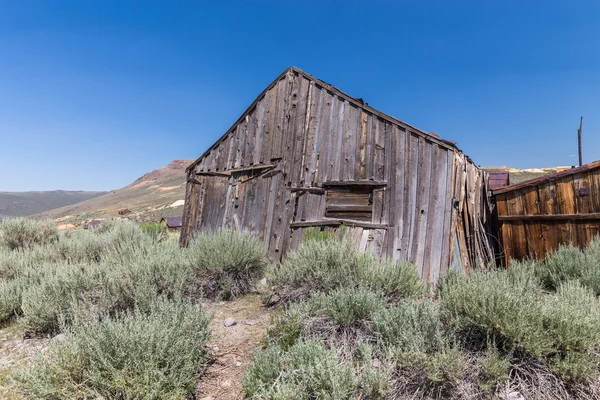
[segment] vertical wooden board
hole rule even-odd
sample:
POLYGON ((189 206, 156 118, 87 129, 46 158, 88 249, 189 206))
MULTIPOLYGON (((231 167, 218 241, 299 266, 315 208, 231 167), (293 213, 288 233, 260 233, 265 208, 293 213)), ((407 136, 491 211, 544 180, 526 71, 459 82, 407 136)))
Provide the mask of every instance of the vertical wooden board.
POLYGON ((307 205, 307 198, 308 192, 300 191, 296 193, 294 209, 292 219, 293 222, 298 222, 305 221, 305 213, 307 205))
POLYGON ((366 135, 366 169, 364 179, 371 179, 374 175, 373 169, 374 167, 374 155, 375 149, 374 138, 375 126, 377 119, 377 117, 371 114, 367 114, 366 129, 367 130, 366 135))
POLYGON ((358 140, 358 145, 356 149, 356 153, 357 167, 355 170, 355 174, 354 179, 359 180, 367 179, 367 135, 368 130, 367 128, 367 124, 369 120, 368 115, 364 110, 360 110, 360 130, 358 140))
POLYGON ((288 105, 291 88, 294 80, 289 72, 284 78, 277 83, 276 88, 276 102, 274 114, 274 126, 271 155, 272 159, 283 157, 284 139, 288 113, 288 105))
POLYGON ((364 229, 362 232, 361 241, 360 239, 359 247, 359 251, 363 252, 367 251, 368 242, 370 237, 370 229, 364 229))
POLYGON ((330 173, 330 180, 336 181, 341 180, 341 163, 343 156, 343 143, 344 131, 343 133, 346 102, 342 99, 336 96, 336 105, 334 121, 335 125, 334 130, 332 130, 332 142, 334 143, 331 154, 330 173))
POLYGON ((428 281, 434 283, 439 279, 441 273, 443 261, 441 260, 445 238, 447 237, 448 233, 444 232, 444 228, 447 205, 452 201, 446 197, 447 184, 448 164, 447 150, 441 148, 436 145, 436 153, 435 167, 437 178, 437 185, 432 184, 432 188, 430 196, 430 209, 433 210, 431 222, 428 221, 431 225, 428 230, 428 240, 431 247, 426 265, 429 265, 428 281))
POLYGON ((300 179, 303 166, 302 163, 304 152, 308 119, 310 117, 308 111, 309 94, 312 94, 310 90, 314 84, 302 76, 299 76, 295 79, 300 79, 300 89, 298 93, 298 99, 293 118, 293 139, 292 144, 293 146, 291 155, 292 159, 292 162, 288 171, 288 175, 293 183, 297 184, 301 184, 300 179))
MULTIPOLYGON (((543 258, 545 255, 545 251, 544 238, 542 224, 538 221, 529 221, 524 224, 526 236, 528 244, 528 255, 531 257, 543 258)), ((540 215, 540 203, 536 185, 523 189, 524 211, 524 215, 540 215)))
MULTIPOLYGON (((561 214, 571 214, 575 213, 575 209, 574 192, 572 176, 568 176, 556 182, 556 196, 558 212, 561 214)), ((572 221, 561 221, 561 223, 557 224, 558 228, 558 238, 559 244, 567 245, 576 242, 576 231, 574 232, 572 221)))
POLYGON ((280 176, 277 188, 277 192, 275 198, 275 204, 273 210, 273 218, 270 241, 269 244, 269 253, 272 260, 279 261, 284 253, 284 242, 285 236, 290 234, 288 218, 288 210, 293 205, 292 200, 292 192, 286 189, 284 177, 280 176))
POLYGON ((305 221, 319 221, 323 220, 325 213, 325 195, 318 193, 312 193, 308 192, 305 194, 306 198, 306 204, 303 217, 305 221))
POLYGON ((192 187, 197 184, 189 182, 189 181, 193 176, 193 172, 191 171, 187 173, 188 181, 186 187, 186 193, 184 199, 184 208, 182 216, 182 225, 180 235, 180 246, 185 247, 189 246, 189 238, 192 230, 191 223, 192 222, 191 207, 192 202, 191 201, 193 191, 192 187))
POLYGON ((243 156, 243 166, 248 167, 253 165, 253 155, 255 151, 256 133, 256 122, 257 124, 256 115, 256 108, 246 116, 245 135, 245 146, 243 156))
POLYGON ((324 89, 316 86, 313 89, 313 95, 311 96, 310 107, 310 117, 308 127, 307 139, 305 149, 305 160, 303 163, 303 173, 301 180, 308 186, 315 186, 316 182, 317 164, 318 160, 320 139, 321 132, 320 128, 323 110, 324 89))
MULTIPOLYGON (((574 174, 573 179, 574 198, 575 206, 575 213, 582 214, 586 214, 592 212, 591 195, 581 195, 581 190, 589 190, 590 186, 589 173, 583 173, 581 174, 574 174)), ((576 240, 577 245, 582 248, 586 247, 591 239, 591 237, 588 223, 584 221, 575 222, 576 240)))
POLYGON ((377 181, 384 181, 385 177, 385 121, 379 118, 375 119, 374 147, 373 176, 371 178, 377 181))
POLYGON ((267 99, 266 95, 262 99, 261 98, 256 106, 254 123, 255 127, 255 133, 254 137, 253 150, 251 156, 252 161, 251 161, 253 165, 257 165, 263 162, 264 158, 262 152, 263 143, 265 134, 266 126, 266 117, 267 99))
POLYGON ((317 186, 321 186, 323 182, 329 180, 330 165, 332 158, 332 141, 331 141, 333 129, 335 102, 335 97, 330 93, 324 89, 322 89, 323 97, 324 95, 321 114, 319 128, 318 163, 317 186))
POLYGON ((406 131, 398 128, 397 133, 396 148, 394 160, 395 168, 395 173, 393 179, 395 180, 394 189, 395 194, 394 199, 396 213, 393 221, 393 237, 394 247, 391 259, 395 262, 401 262, 408 259, 407 249, 402 247, 402 243, 404 231, 404 225, 407 223, 404 211, 407 186, 405 184, 405 176, 407 156, 407 135, 406 131))
MULTIPOLYGON (((363 235, 364 229, 361 227, 348 227, 346 232, 346 236, 351 239, 350 240, 353 245, 360 249, 360 246, 363 235)), ((366 247, 366 243, 365 241, 365 245, 366 247)))
POLYGON ((259 204, 258 212, 259 214, 256 221, 256 225, 255 230, 258 236, 264 239, 263 234, 268 216, 270 210, 268 209, 269 203, 270 184, 268 179, 263 179, 260 177, 256 179, 258 188, 259 199, 258 206, 259 204))
MULTIPOLYGON (((500 248, 502 253, 504 257, 505 266, 508 266, 512 257, 512 233, 510 223, 510 221, 499 221, 500 243, 501 244, 500 248)), ((506 196, 507 198, 507 193, 496 195, 496 202, 497 212, 498 216, 504 216, 508 215, 508 210, 506 196)))
POLYGON ((413 251, 413 243, 417 240, 416 235, 417 218, 416 216, 419 169, 419 138, 415 135, 407 132, 407 147, 408 155, 406 159, 405 170, 405 202, 403 206, 403 218, 405 222, 403 226, 402 243, 402 247, 405 251, 407 255, 407 259, 413 263, 415 260, 415 254, 413 251))
POLYGON ((452 223, 454 207, 453 189, 454 185, 455 174, 453 166, 454 164, 454 151, 446 150, 446 187, 443 200, 444 208, 444 218, 442 242, 442 251, 440 257, 440 276, 445 276, 452 261, 452 249, 454 237, 452 223))
POLYGON ((372 216, 372 222, 376 224, 382 224, 383 216, 385 210, 384 203, 385 189, 377 189, 373 190, 373 194, 372 196, 373 200, 372 211, 373 209, 372 216))
POLYGON ((387 186, 384 195, 384 211, 382 217, 382 223, 388 225, 390 229, 386 233, 386 243, 383 255, 385 259, 393 259, 395 244, 395 233, 394 226, 396 223, 397 217, 396 202, 395 198, 396 176, 398 165, 396 161, 397 141, 398 143, 400 129, 395 125, 391 124, 387 124, 386 130, 388 135, 387 140, 385 157, 386 163, 385 171, 387 175, 386 178, 387 186))
POLYGON ((265 104, 264 127, 262 145, 261 152, 260 163, 269 163, 272 156, 273 136, 275 132, 276 99, 277 86, 273 86, 265 95, 265 99, 264 100, 265 104))
POLYGON ((385 257, 384 250, 385 252, 386 236, 386 229, 365 229, 365 232, 368 232, 367 242, 366 246, 366 250, 370 252, 374 255, 376 259, 380 260, 385 257))
POLYGON ((426 242, 427 224, 427 220, 429 213, 429 200, 430 182, 432 178, 431 174, 432 154, 432 146, 422 138, 419 138, 419 155, 418 178, 418 185, 417 196, 415 206, 416 217, 415 224, 415 231, 412 254, 414 263, 419 267, 419 276, 424 279, 424 258, 425 248, 429 245, 426 242))
MULTIPOLYGON (((440 147, 434 144, 426 142, 426 146, 430 148, 431 155, 430 168, 430 177, 427 182, 428 192, 427 207, 423 216, 425 225, 420 227, 424 230, 423 242, 423 246, 421 250, 423 254, 422 262, 423 278, 426 282, 431 282, 431 256, 434 244, 434 222, 435 222, 438 203, 438 191, 440 184, 440 147)), ((444 165, 446 160, 444 158, 444 165)))
MULTIPOLYGON (((529 255, 527 238, 525 230, 525 224, 521 221, 511 221, 513 258, 522 259, 529 255)), ((510 192, 507 193, 507 207, 510 215, 524 215, 523 195, 521 190, 510 192)))
POLYGON ((352 104, 348 104, 346 108, 346 112, 344 120, 344 134, 343 151, 344 157, 342 167, 342 180, 346 180, 350 181, 355 179, 356 159, 356 153, 358 145, 358 134, 360 126, 360 120, 361 110, 352 104))
POLYGON ((273 223, 275 214, 277 193, 277 189, 280 183, 281 174, 277 174, 268 178, 261 178, 266 181, 269 187, 268 200, 267 206, 265 227, 263 232, 263 236, 266 247, 270 250, 270 243, 272 236, 273 223))

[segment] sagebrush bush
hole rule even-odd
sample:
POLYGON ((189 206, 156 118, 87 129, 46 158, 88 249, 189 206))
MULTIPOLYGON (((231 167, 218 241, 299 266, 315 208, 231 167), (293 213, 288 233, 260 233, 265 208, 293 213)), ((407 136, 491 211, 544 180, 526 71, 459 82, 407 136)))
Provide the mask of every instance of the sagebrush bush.
POLYGON ((532 277, 520 275, 516 276, 503 271, 473 271, 466 276, 452 274, 440 283, 440 305, 445 322, 458 331, 474 340, 485 342, 490 335, 496 338, 498 343, 509 348, 518 348, 538 357, 551 352, 554 345, 544 330, 543 323, 541 291, 537 281, 532 277))
POLYGON ((391 386, 385 372, 377 372, 370 367, 360 366, 355 367, 350 363, 344 362, 334 350, 327 349, 321 344, 315 341, 300 341, 285 351, 276 345, 272 345, 256 353, 254 359, 254 365, 248 369, 243 382, 247 397, 266 399, 308 399, 325 398, 335 400, 354 398, 364 398, 367 393, 373 399, 384 398, 387 393, 387 386, 391 386))
POLYGON ((267 280, 273 288, 275 298, 283 303, 305 299, 315 292, 326 292, 340 288, 363 286, 383 293, 393 300, 421 295, 424 291, 424 287, 418 276, 414 267, 408 264, 381 263, 369 253, 360 252, 347 236, 326 236, 318 240, 312 239, 304 240, 297 249, 289 254, 280 267, 272 267, 267 274, 267 280))
POLYGON ((58 231, 54 222, 49 220, 35 220, 23 218, 15 218, 11 219, 6 219, 0 222, 0 245, 12 250, 24 250, 29 249, 37 245, 45 245, 54 242, 58 240, 58 231))
POLYGON ((199 294, 211 298, 217 297, 228 299, 249 292, 255 283, 262 275, 269 262, 267 251, 262 241, 247 232, 224 229, 217 232, 201 232, 196 236, 187 252, 191 267, 191 273, 188 285, 188 292, 192 293, 197 289, 201 289, 199 294))
POLYGON ((205 344, 209 336, 209 318, 200 306, 187 303, 159 300, 153 304, 148 313, 122 314, 113 319, 105 319, 100 322, 86 323, 73 327, 64 341, 51 343, 47 352, 39 356, 23 371, 16 378, 20 390, 30 396, 52 400, 101 398, 131 400, 187 399, 193 395, 196 388, 199 368, 206 362, 205 344))
POLYGON ((438 305, 430 300, 404 300, 396 304, 389 308, 382 308, 372 315, 372 325, 373 329, 379 336, 379 341, 383 344, 396 347, 405 351, 418 351, 425 352, 429 351, 437 346, 441 336, 441 328, 438 305))

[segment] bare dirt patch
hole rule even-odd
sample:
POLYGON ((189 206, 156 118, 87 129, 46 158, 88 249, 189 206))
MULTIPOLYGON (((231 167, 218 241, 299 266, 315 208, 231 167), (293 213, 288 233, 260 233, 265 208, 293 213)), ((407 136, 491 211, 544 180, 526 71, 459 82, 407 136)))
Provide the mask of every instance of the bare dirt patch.
POLYGON ((26 338, 24 328, 17 323, 4 328, 0 330, 0 398, 10 400, 19 400, 24 398, 12 389, 12 376, 15 371, 25 365, 39 352, 45 350, 49 339, 35 338, 26 338))
POLYGON ((212 327, 212 337, 208 345, 213 357, 213 361, 208 367, 199 385, 196 398, 201 399, 230 400, 243 398, 242 383, 246 368, 251 364, 254 350, 261 346, 270 321, 271 310, 262 306, 260 295, 250 294, 228 302, 217 302, 208 304, 206 309, 213 314, 212 327), (235 318, 236 324, 229 327, 223 326, 226 318, 235 318))

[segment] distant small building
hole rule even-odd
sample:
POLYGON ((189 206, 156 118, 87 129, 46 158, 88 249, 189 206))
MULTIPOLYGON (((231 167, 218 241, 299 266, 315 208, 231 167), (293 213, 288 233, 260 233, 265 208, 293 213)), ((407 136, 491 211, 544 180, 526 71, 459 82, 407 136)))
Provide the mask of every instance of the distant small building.
POLYGON ((83 229, 94 229, 98 227, 101 223, 103 221, 95 219, 83 225, 83 229))
POLYGON ((509 171, 498 170, 496 171, 487 171, 489 176, 489 183, 488 188, 492 190, 505 186, 509 185, 509 171))
POLYGON ((180 216, 176 217, 167 217, 163 218, 158 222, 163 223, 165 223, 168 229, 171 230, 175 230, 179 231, 181 229, 182 225, 182 218, 183 217, 180 216))

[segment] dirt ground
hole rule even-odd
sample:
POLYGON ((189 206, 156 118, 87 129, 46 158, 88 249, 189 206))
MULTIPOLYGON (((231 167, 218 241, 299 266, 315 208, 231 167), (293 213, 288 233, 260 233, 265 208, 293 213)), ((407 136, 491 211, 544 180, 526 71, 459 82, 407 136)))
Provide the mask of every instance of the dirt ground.
POLYGON ((11 377, 15 369, 20 367, 25 364, 40 351, 44 351, 47 345, 48 339, 30 338, 25 338, 23 327, 17 323, 0 329, 0 399, 9 400, 20 400, 24 398, 11 389, 11 377))
POLYGON ((212 327, 212 337, 208 344, 212 352, 213 360, 200 382, 196 398, 200 400, 230 400, 243 398, 242 383, 246 368, 251 364, 254 350, 262 345, 267 330, 270 322, 270 310, 263 307, 259 295, 252 294, 227 302, 218 302, 207 305, 207 309, 213 314, 212 327), (236 324, 226 328, 223 321, 227 318, 235 318, 236 324))

